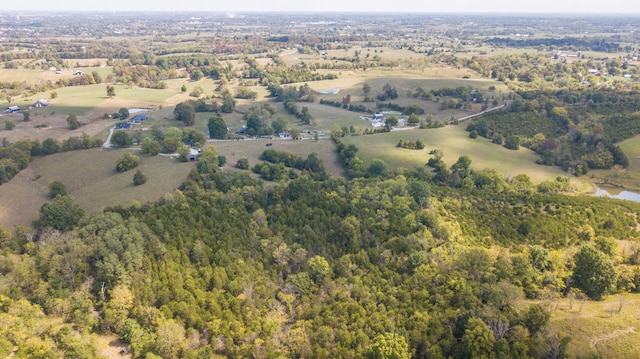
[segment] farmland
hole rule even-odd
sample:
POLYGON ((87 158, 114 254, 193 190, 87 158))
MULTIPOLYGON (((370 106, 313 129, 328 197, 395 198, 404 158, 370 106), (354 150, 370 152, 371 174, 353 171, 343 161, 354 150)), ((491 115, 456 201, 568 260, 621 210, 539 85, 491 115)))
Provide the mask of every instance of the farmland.
POLYGON ((640 190, 640 30, 636 16, 614 17, 390 14, 261 14, 169 13, 3 14, 0 10, 0 109, 18 105, 21 111, 0 113, 0 318, 0 356, 26 358, 42 352, 42 357, 221 358, 393 357, 508 358, 637 358, 640 275, 640 204, 591 196, 595 186, 604 183, 621 189, 640 190), (127 123, 136 113, 145 116, 137 123, 127 123), (49 106, 33 107, 42 98, 49 106))

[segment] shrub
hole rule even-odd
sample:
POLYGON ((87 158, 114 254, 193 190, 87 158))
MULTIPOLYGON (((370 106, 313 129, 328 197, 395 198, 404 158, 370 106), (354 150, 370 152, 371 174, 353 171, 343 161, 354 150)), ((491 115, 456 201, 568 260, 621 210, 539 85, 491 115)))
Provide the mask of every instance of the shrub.
POLYGON ((249 169, 249 163, 247 158, 242 158, 237 161, 236 166, 237 168, 246 170, 249 169))
POLYGON ((61 181, 57 180, 52 182, 48 184, 49 194, 50 198, 54 198, 60 195, 62 196, 67 195, 67 190, 66 185, 61 181))
POLYGON ((147 179, 146 175, 141 170, 137 170, 133 177, 133 184, 137 186, 146 183, 147 179))
POLYGON ((131 153, 127 152, 123 157, 118 160, 117 164, 116 169, 118 172, 122 172, 127 171, 134 168, 138 166, 139 162, 139 157, 134 155, 131 153))

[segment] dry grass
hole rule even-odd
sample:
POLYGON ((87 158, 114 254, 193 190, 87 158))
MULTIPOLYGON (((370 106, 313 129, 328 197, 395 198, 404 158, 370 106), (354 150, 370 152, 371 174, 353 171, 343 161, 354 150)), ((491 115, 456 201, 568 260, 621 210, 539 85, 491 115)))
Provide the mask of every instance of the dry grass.
POLYGON ((247 158, 251 167, 259 161, 259 157, 266 148, 266 143, 272 143, 271 148, 292 153, 298 156, 305 157, 314 152, 322 159, 328 173, 336 177, 344 177, 344 171, 335 152, 335 146, 331 140, 327 139, 319 139, 319 141, 307 140, 302 140, 296 141, 288 139, 274 139, 273 140, 261 139, 256 140, 234 141, 217 141, 208 143, 216 147, 218 154, 226 156, 227 160, 226 169, 232 170, 238 160, 242 158, 247 158))
POLYGON ((16 224, 27 225, 38 216, 39 208, 48 201, 48 184, 56 180, 62 180, 66 185, 69 193, 83 209, 89 212, 95 212, 106 206, 129 205, 134 201, 146 202, 157 200, 166 193, 172 193, 185 179, 190 169, 194 167, 194 163, 181 163, 166 157, 157 156, 153 157, 141 156, 141 163, 139 167, 147 176, 148 180, 146 184, 134 187, 132 178, 135 171, 120 173, 115 172, 116 161, 127 151, 135 153, 135 150, 117 150, 89 149, 91 150, 74 151, 36 158, 27 169, 23 170, 9 182, 0 186, 0 224, 9 228, 16 224))
POLYGON ((552 312, 552 317, 550 323, 550 329, 564 336, 571 336, 572 340, 569 344, 569 354, 574 355, 586 355, 590 353, 600 354, 604 358, 625 358, 632 359, 640 357, 640 297, 636 294, 622 294, 608 296, 604 301, 599 302, 589 301, 582 302, 565 298, 544 303, 552 312))

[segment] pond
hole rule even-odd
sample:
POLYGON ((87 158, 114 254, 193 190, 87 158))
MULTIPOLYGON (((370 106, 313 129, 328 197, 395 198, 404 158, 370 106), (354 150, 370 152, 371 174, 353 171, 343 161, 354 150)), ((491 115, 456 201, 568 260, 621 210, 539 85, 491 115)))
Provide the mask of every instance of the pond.
POLYGON ((595 196, 606 196, 611 198, 628 200, 631 201, 640 202, 640 193, 630 191, 610 186, 603 185, 599 185, 596 189, 595 196))
POLYGON ((150 111, 149 109, 141 108, 130 108, 132 109, 128 109, 129 113, 129 114, 133 114, 141 112, 145 112, 150 111))

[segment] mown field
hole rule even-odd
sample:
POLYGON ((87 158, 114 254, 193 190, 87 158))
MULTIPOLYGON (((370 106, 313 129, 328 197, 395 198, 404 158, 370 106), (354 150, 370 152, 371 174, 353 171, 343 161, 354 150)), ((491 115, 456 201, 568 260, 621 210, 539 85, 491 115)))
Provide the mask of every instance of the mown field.
POLYGON ((528 174, 535 183, 567 175, 560 168, 540 165, 534 163, 539 156, 526 148, 514 151, 492 143, 484 138, 470 139, 464 125, 434 129, 399 131, 366 136, 346 137, 341 140, 347 144, 355 144, 359 149, 358 156, 368 162, 375 158, 383 159, 392 168, 402 167, 412 169, 420 166, 424 166, 430 157, 429 151, 436 149, 444 153, 443 159, 449 166, 456 162, 461 155, 468 155, 472 160, 471 167, 476 170, 487 169, 494 169, 508 177, 523 173, 528 174), (400 139, 414 141, 421 137, 426 142, 426 147, 421 150, 413 150, 396 147, 400 139))
POLYGON ((116 161, 127 152, 137 153, 136 149, 108 150, 98 148, 86 150, 66 152, 48 156, 35 158, 28 168, 22 171, 9 182, 0 186, 0 225, 11 228, 15 225, 29 225, 38 215, 39 208, 48 201, 48 184, 56 180, 64 181, 69 193, 85 211, 94 212, 106 206, 123 205, 130 205, 135 201, 144 202, 155 201, 165 194, 172 194, 185 179, 190 169, 194 167, 194 163, 182 163, 168 157, 142 155, 139 169, 145 173, 148 179, 146 184, 139 186, 133 186, 133 171, 118 173, 115 169, 116 161))
POLYGON ((640 191, 640 136, 635 136, 619 143, 619 145, 629 159, 630 164, 626 169, 616 168, 609 170, 592 170, 590 173, 594 182, 610 184, 610 185, 623 187, 630 190, 640 191))

